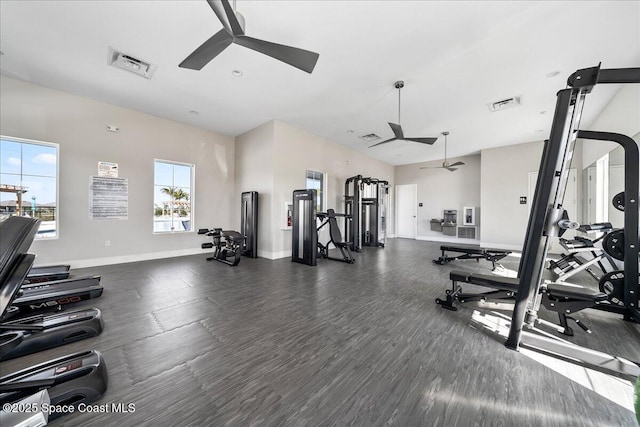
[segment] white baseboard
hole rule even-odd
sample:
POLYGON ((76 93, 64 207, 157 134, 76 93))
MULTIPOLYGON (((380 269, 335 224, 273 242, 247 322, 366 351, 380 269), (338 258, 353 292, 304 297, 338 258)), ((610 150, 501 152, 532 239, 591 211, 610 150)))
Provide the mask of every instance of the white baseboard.
POLYGON ((258 250, 258 256, 262 258, 270 259, 271 260, 280 259, 282 258, 291 257, 291 251, 286 251, 276 252, 276 253, 268 251, 258 250))
POLYGON ((56 264, 67 264, 71 266, 71 268, 83 268, 100 266, 135 262, 184 256, 204 253, 200 248, 186 249, 148 253, 108 257, 56 262, 56 264))

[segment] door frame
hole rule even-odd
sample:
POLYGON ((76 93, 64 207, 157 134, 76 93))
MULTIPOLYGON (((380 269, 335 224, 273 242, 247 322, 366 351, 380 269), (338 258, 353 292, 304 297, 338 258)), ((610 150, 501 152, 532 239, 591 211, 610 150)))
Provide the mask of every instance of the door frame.
POLYGON ((402 238, 417 239, 417 184, 396 184, 395 187, 395 237, 402 238), (415 215, 413 215, 413 219, 412 230, 413 236, 401 236, 399 233, 398 221, 402 216, 400 210, 400 194, 399 187, 411 188, 412 189, 414 204, 415 211, 415 215))

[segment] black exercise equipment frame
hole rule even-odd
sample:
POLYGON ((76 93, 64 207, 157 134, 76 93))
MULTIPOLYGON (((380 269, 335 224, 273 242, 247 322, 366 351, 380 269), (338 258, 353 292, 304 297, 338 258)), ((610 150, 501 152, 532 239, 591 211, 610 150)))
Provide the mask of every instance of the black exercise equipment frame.
POLYGON ((489 249, 477 247, 471 247, 441 246, 440 248, 442 255, 437 259, 433 260, 434 264, 443 265, 458 260, 474 259, 478 262, 482 259, 492 262, 492 270, 495 270, 498 262, 512 253, 511 251, 495 249, 489 249), (462 253, 462 255, 454 256, 448 256, 446 252, 457 252, 462 253))
POLYGON ((610 132, 578 131, 585 98, 596 84, 611 83, 640 83, 640 68, 602 70, 599 66, 578 70, 569 77, 566 89, 559 91, 549 140, 545 143, 519 269, 519 285, 508 337, 505 344, 508 348, 518 350, 521 344, 548 352, 559 354, 586 364, 630 376, 640 374, 638 366, 606 354, 564 343, 535 334, 523 331, 523 327, 533 328, 536 320, 543 271, 551 237, 559 235, 558 212, 564 211, 562 205, 576 138, 592 140, 613 141, 623 146, 625 153, 625 261, 624 269, 625 281, 625 297, 624 306, 615 309, 628 321, 640 321, 638 305, 640 298, 640 284, 638 280, 638 249, 640 245, 638 200, 639 194, 639 157, 637 144, 627 136, 610 132))
POLYGON ((258 258, 258 192, 254 191, 249 191, 241 193, 241 223, 240 232, 245 238, 242 245, 242 256, 253 258, 258 258))
POLYGON ((202 249, 209 249, 214 248, 213 256, 205 258, 208 261, 215 260, 231 266, 237 266, 241 259, 243 243, 245 239, 243 235, 235 231, 229 230, 223 230, 220 228, 215 228, 211 229, 198 229, 198 235, 205 235, 212 238, 212 242, 204 243, 201 245, 202 249))
MULTIPOLYGON (((379 242, 380 237, 378 235, 379 225, 378 221, 381 216, 380 211, 380 203, 381 197, 388 195, 388 181, 370 177, 364 177, 360 174, 346 179, 345 183, 344 204, 344 209, 347 219, 345 222, 345 238, 350 244, 350 249, 359 253, 363 246, 385 247, 385 244, 379 242), (374 197, 363 197, 362 193, 364 189, 364 185, 371 185, 375 186, 374 197), (367 239, 365 233, 368 225, 370 232, 369 239, 367 239), (365 223, 367 214, 369 212, 369 223, 365 223), (384 195, 381 195, 380 191, 384 191, 384 195), (372 216, 371 211, 376 214, 372 216)), ((386 240, 387 228, 387 218, 385 213, 384 219, 385 223, 383 227, 386 240)))
POLYGON ((353 264, 355 260, 352 255, 350 248, 351 242, 343 241, 337 222, 336 217, 344 217, 346 221, 348 219, 348 215, 341 213, 337 213, 332 209, 327 209, 327 212, 318 212, 316 217, 322 221, 317 228, 318 234, 322 228, 328 224, 329 228, 330 239, 325 245, 317 241, 318 252, 318 256, 322 258, 353 264), (333 244, 341 252, 342 258, 338 258, 329 256, 329 244, 333 244))
POLYGON ((317 236, 316 225, 317 203, 317 192, 315 189, 293 190, 292 234, 292 262, 296 262, 312 266, 317 266, 317 236))

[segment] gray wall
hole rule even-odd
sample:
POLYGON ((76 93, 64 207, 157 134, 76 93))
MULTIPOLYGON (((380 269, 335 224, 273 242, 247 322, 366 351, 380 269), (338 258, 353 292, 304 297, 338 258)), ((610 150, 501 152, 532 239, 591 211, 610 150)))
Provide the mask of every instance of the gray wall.
MULTIPOLYGON (((614 132, 623 134, 632 137, 640 131, 640 85, 634 84, 620 86, 621 88, 597 117, 591 124, 581 126, 581 129, 600 131, 614 132)), ((583 157, 582 168, 586 168, 604 155, 619 146, 614 143, 595 141, 585 141, 583 148, 583 157)), ((586 97, 585 108, 588 107, 589 96, 586 97)))
POLYGON ((528 180, 529 172, 537 172, 539 169, 543 146, 543 141, 482 150, 481 175, 481 238, 483 246, 500 247, 511 249, 521 249, 528 222, 529 208, 532 201, 528 199, 526 204, 519 204, 519 196, 528 196, 528 180))
POLYGON ((451 172, 445 169, 419 169, 425 166, 431 167, 442 165, 442 160, 399 166, 395 170, 395 176, 396 184, 417 184, 417 203, 423 203, 422 207, 417 207, 417 239, 455 241, 456 238, 443 235, 443 233, 430 230, 430 218, 443 218, 443 209, 454 209, 458 211, 458 223, 462 224, 462 207, 480 207, 481 171, 481 156, 479 155, 448 159, 450 164, 460 160, 466 164, 459 167, 457 171, 451 172))
MULTIPOLYGON (((271 259, 286 257, 291 255, 291 230, 286 228, 284 222, 285 214, 284 210, 285 202, 292 202, 292 192, 297 189, 304 189, 306 184, 306 170, 313 170, 326 173, 328 180, 325 208, 333 208, 338 212, 343 212, 342 198, 345 180, 349 177, 359 174, 376 177, 388 181, 393 185, 393 166, 363 155, 343 146, 313 135, 279 121, 272 121, 239 137, 236 153, 236 180, 238 185, 250 190, 260 191, 260 218, 259 255, 271 259)), ((239 200, 237 213, 239 217, 239 200)))
MULTIPOLYGON (((276 121, 276 139, 274 208, 282 211, 285 201, 291 201, 293 190, 305 187, 305 170, 314 170, 326 173, 328 180, 327 184, 326 205, 324 209, 333 208, 338 212, 344 212, 343 200, 345 179, 359 174, 368 177, 372 177, 389 181, 391 188, 394 183, 394 167, 343 146, 298 129, 282 122, 276 121)), ((274 241, 274 253, 284 257, 290 255, 291 249, 291 231, 280 231, 280 238, 276 237, 274 241)), ((274 229, 278 234, 279 228, 274 223, 274 229)), ((388 230, 391 234, 394 230, 388 230)))
POLYGON ((36 241, 31 248, 37 256, 36 265, 67 262, 77 267, 159 258, 201 252, 200 244, 204 239, 194 233, 153 234, 153 159, 161 159, 195 164, 194 220, 197 227, 213 226, 230 227, 234 184, 234 138, 183 124, 1 76, 0 133, 9 136, 59 143, 59 238, 51 241, 36 241), (97 174, 98 160, 119 163, 119 177, 128 178, 129 190, 129 215, 127 220, 90 221, 88 211, 88 193, 89 177, 97 174), (105 131, 108 124, 118 126, 121 130, 118 134, 105 131), (105 240, 110 240, 111 246, 105 247, 105 240))
POLYGON ((241 193, 247 191, 255 191, 259 192, 258 209, 258 256, 270 258, 273 251, 274 230, 272 228, 272 211, 271 206, 273 198, 274 178, 274 122, 271 121, 237 137, 236 136, 235 159, 235 181, 234 222, 234 229, 240 231, 241 215, 240 211, 241 201, 241 193))

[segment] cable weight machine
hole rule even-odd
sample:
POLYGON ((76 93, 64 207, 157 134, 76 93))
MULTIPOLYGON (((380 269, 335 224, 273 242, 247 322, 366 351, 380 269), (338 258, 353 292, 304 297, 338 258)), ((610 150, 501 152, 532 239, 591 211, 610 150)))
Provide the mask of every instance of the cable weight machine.
POLYGON ((351 242, 350 249, 354 251, 359 252, 363 246, 384 247, 386 243, 388 194, 389 185, 388 181, 357 175, 347 179, 345 183, 344 205, 345 215, 345 237, 347 241, 351 242))

